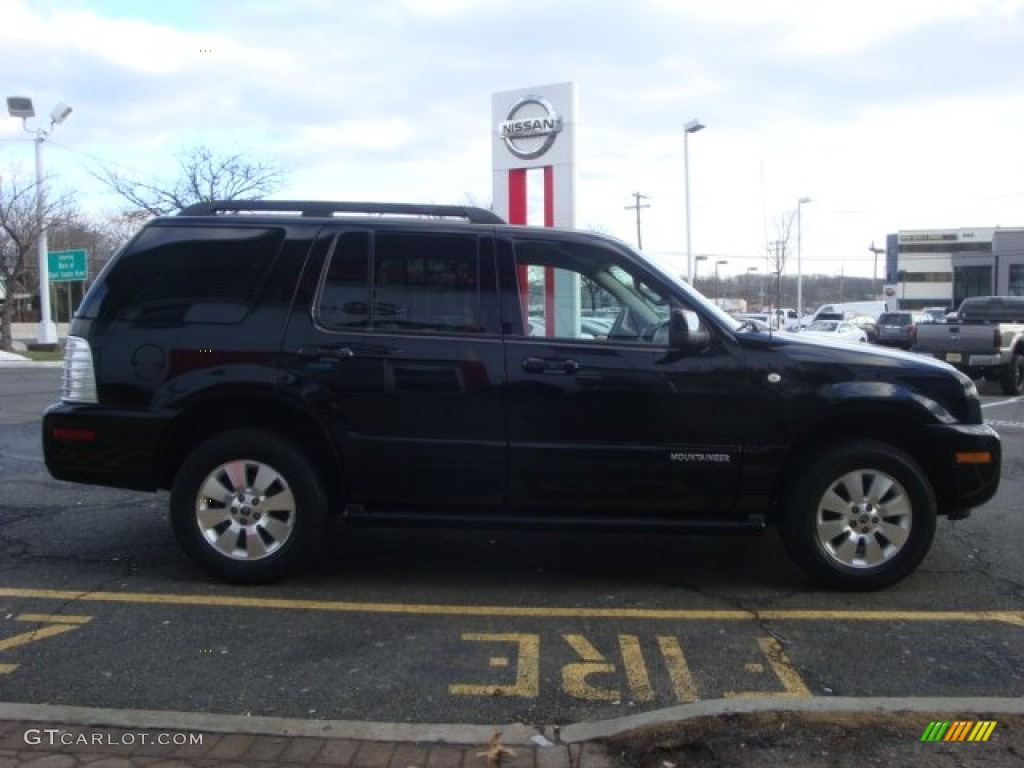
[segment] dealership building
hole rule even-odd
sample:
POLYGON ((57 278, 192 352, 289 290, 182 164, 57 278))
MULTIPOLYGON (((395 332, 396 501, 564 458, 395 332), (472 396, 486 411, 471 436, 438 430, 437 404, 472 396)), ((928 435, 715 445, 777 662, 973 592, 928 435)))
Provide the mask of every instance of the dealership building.
POLYGON ((957 307, 963 299, 971 296, 1000 295, 1024 296, 1024 228, 977 227, 952 229, 908 230, 888 235, 886 251, 886 293, 899 299, 901 307, 910 309, 931 306, 957 307))

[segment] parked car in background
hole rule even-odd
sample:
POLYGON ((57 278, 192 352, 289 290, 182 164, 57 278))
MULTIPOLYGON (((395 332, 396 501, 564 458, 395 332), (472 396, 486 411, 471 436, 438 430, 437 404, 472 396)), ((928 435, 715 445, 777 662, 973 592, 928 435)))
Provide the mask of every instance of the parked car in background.
POLYGON ((857 343, 866 343, 868 339, 866 332, 849 321, 841 320, 816 320, 799 333, 802 338, 817 338, 831 341, 857 343))
POLYGON ((743 324, 760 332, 769 332, 775 329, 772 323, 772 317, 770 313, 737 313, 732 315, 734 319, 743 324))
POLYGON ((605 338, 609 333, 614 323, 614 319, 594 316, 584 316, 580 318, 581 332, 595 338, 605 338))
MULTIPOLYGON (((589 316, 584 316, 579 319, 579 333, 581 338, 606 338, 613 324, 611 319, 589 316)), ((549 334, 544 316, 540 315, 534 315, 529 317, 529 335, 535 337, 544 337, 549 334)))
POLYGON ((876 319, 867 315, 857 315, 848 319, 849 321, 865 332, 869 343, 877 343, 878 335, 878 325, 876 319))
POLYGON ((956 315, 944 324, 925 324, 918 330, 917 351, 931 355, 953 365, 973 379, 985 378, 990 381, 998 381, 1005 395, 1024 395, 1024 297, 994 296, 967 298, 962 302, 956 315))
POLYGON ((776 325, 781 329, 789 331, 798 331, 800 328, 800 320, 796 310, 792 308, 781 308, 776 311, 776 325))
POLYGON ((816 320, 834 319, 834 315, 839 315, 844 319, 857 315, 867 315, 876 318, 890 309, 886 301, 856 301, 851 302, 824 304, 820 306, 810 318, 805 317, 800 320, 800 324, 805 327, 816 320))
POLYGON ((920 313, 905 311, 883 313, 879 318, 877 344, 896 347, 908 350, 916 345, 918 324, 930 322, 930 318, 920 313))

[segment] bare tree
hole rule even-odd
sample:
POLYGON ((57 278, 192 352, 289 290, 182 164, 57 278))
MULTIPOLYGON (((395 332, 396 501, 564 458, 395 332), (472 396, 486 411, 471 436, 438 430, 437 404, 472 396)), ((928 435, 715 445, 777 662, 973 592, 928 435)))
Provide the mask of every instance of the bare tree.
POLYGON ((43 211, 38 211, 37 198, 38 186, 36 182, 23 182, 15 173, 0 177, 0 278, 5 288, 5 299, 0 306, 0 349, 10 351, 13 346, 11 323, 15 295, 21 293, 32 294, 34 287, 30 279, 31 257, 37 254, 37 245, 44 226, 55 226, 68 223, 75 218, 71 195, 56 196, 44 195, 43 211))
POLYGON ((175 178, 168 179, 152 178, 141 181, 127 178, 108 168, 94 175, 131 205, 129 213, 142 212, 154 216, 171 214, 191 204, 211 200, 250 200, 261 199, 277 190, 283 179, 282 173, 276 166, 257 159, 253 160, 241 154, 219 156, 207 147, 200 145, 183 151, 178 155, 179 173, 175 178))
POLYGON ((775 310, 780 309, 782 302, 782 275, 785 270, 792 230, 794 215, 792 213, 780 217, 775 221, 776 236, 775 240, 766 244, 767 250, 767 258, 770 270, 776 277, 776 297, 775 310))

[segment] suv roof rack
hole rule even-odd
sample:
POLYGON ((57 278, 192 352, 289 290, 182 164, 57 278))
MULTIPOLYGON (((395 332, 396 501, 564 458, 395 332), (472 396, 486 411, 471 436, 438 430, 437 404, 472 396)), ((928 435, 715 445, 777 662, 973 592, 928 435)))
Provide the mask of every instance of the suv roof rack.
POLYGON ((210 216, 264 212, 296 214, 306 217, 328 218, 348 214, 393 215, 411 217, 456 218, 479 224, 506 224, 503 219, 491 211, 478 207, 449 205, 392 203, 266 200, 224 200, 202 202, 185 207, 179 212, 179 216, 210 216))

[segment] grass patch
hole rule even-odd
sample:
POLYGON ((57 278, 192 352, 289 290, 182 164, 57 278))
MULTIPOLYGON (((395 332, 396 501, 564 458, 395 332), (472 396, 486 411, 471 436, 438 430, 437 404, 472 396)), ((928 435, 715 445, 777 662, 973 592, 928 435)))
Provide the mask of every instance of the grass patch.
POLYGON ((30 350, 18 353, 28 358, 33 361, 40 362, 63 361, 63 351, 59 346, 58 349, 52 351, 30 350))

